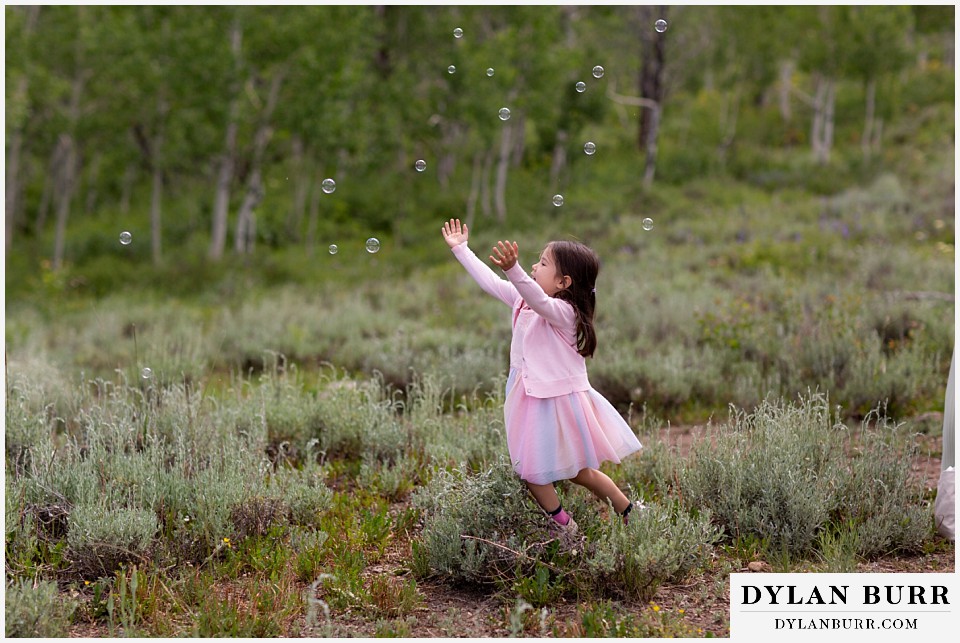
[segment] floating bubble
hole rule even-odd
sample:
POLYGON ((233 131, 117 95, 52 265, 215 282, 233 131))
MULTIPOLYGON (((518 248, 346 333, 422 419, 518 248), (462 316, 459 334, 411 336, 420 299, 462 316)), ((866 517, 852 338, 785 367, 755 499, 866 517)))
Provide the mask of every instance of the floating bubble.
POLYGON ((595 154, 596 150, 596 145, 592 142, 588 142, 584 144, 584 151, 587 155, 591 155, 595 154))
POLYGON ((148 367, 144 367, 141 371, 141 378, 145 380, 151 379, 153 374, 152 369, 148 367))
POLYGON ((653 226, 653 221, 652 219, 648 217, 649 218, 644 218, 642 221, 642 226, 644 230, 648 231, 652 230, 653 226))
POLYGON ((378 252, 380 248, 380 243, 378 239, 372 237, 367 239, 366 244, 366 248, 367 252, 372 254, 378 252))
POLYGON ((576 83, 575 87, 577 92, 582 93, 586 90, 586 85, 584 82, 580 81, 576 83))
POLYGON ((456 67, 453 65, 449 65, 451 66, 448 66, 447 70, 449 74, 454 74, 456 71, 456 67))
POLYGON ((492 68, 487 68, 486 73, 486 74, 488 77, 492 77, 493 76, 495 72, 494 68, 490 67, 492 68))
POLYGON ((329 194, 333 193, 336 189, 336 182, 332 178, 328 178, 323 180, 321 185, 323 193, 329 194))
POLYGON ((655 23, 655 29, 658 33, 662 33, 666 31, 667 27, 667 21, 662 19, 658 19, 655 23))
POLYGON ((598 79, 603 77, 604 73, 604 68, 599 65, 593 67, 592 72, 593 76, 598 79))
POLYGON ((500 120, 505 121, 510 119, 511 113, 509 108, 504 107, 499 110, 499 116, 500 120))
POLYGON ((127 231, 122 231, 119 236, 119 240, 122 245, 129 245, 132 241, 132 234, 127 231))
POLYGON ((338 246, 336 244, 333 244, 329 245, 328 250, 329 254, 333 255, 337 254, 338 250, 338 246))
POLYGON ((564 202, 564 198, 561 194, 557 194, 553 196, 552 201, 555 206, 558 207, 562 206, 564 202))
POLYGON ((415 169, 419 172, 423 172, 426 168, 426 161, 421 159, 415 162, 415 169))
POLYGON ((458 27, 454 29, 453 33, 454 37, 458 39, 463 37, 463 30, 458 27))

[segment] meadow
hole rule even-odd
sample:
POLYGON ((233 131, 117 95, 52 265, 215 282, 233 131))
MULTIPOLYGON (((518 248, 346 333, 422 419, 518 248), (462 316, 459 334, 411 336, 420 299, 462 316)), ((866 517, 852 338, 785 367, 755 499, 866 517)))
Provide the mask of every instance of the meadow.
MULTIPOLYGON (((651 509, 626 529, 579 489, 561 484, 562 500, 581 525, 585 539, 575 553, 561 547, 506 463, 501 400, 510 330, 498 303, 484 298, 441 243, 438 225, 423 231, 433 262, 416 271, 384 270, 403 250, 386 245, 376 256, 330 257, 319 282, 262 286, 239 297, 225 289, 190 298, 127 290, 95 299, 81 296, 8 302, 6 385, 7 634, 192 636, 507 636, 726 636, 725 578, 753 562, 778 571, 852 571, 893 564, 895 569, 952 569, 953 546, 934 535, 931 506, 936 480, 918 473, 939 463, 939 423, 953 328, 952 224, 914 190, 945 194, 953 155, 941 154, 939 168, 915 188, 891 173, 825 200, 705 181, 650 194, 644 207, 658 212, 654 231, 643 231, 638 216, 619 216, 602 229, 559 220, 517 232, 522 255, 531 258, 543 240, 572 229, 599 249, 604 262, 598 288, 599 353, 589 364, 591 382, 624 412, 646 447, 641 454, 605 470, 651 509)), ((481 248, 499 235, 493 222, 478 221, 472 246, 481 248)))
MULTIPOLYGON (((212 261, 207 254, 211 172, 179 170, 164 197, 164 258, 151 256, 148 180, 138 185, 129 208, 109 199, 70 221, 62 266, 49 261, 56 232, 39 226, 7 247, 5 314, 5 632, 7 636, 280 637, 727 637, 730 572, 954 571, 954 544, 936 535, 932 508, 940 466, 945 383, 955 339, 955 183, 953 71, 930 61, 894 74, 881 148, 867 159, 860 144, 862 85, 851 78, 838 83, 836 146, 827 164, 811 157, 805 125, 781 123, 772 102, 743 100, 735 143, 724 143, 731 92, 700 80, 695 62, 684 61, 692 87, 678 87, 662 124, 656 181, 646 186, 631 123, 612 107, 572 129, 598 146, 595 157, 573 156, 563 177, 564 206, 550 204, 552 139, 538 129, 555 117, 530 106, 526 150, 511 168, 504 192, 508 216, 476 205, 467 153, 445 182, 411 171, 417 131, 403 131, 402 174, 367 140, 325 204, 308 242, 283 230, 292 201, 293 160, 266 155, 256 247, 212 261), (561 482, 557 490, 582 531, 574 544, 560 542, 508 464, 502 410, 510 337, 509 312, 479 290, 444 245, 439 228, 451 216, 470 220, 472 246, 480 257, 498 238, 516 239, 526 268, 550 239, 576 238, 596 249, 602 262, 597 288, 598 351, 588 363, 590 382, 622 412, 645 449, 605 472, 648 509, 626 526, 579 487, 561 482), (133 244, 117 243, 119 230, 133 230, 133 244), (380 238, 379 252, 363 249, 369 236, 380 238)), ((602 34, 614 10, 580 19, 602 34)), ((378 116, 364 83, 358 102, 378 116)))

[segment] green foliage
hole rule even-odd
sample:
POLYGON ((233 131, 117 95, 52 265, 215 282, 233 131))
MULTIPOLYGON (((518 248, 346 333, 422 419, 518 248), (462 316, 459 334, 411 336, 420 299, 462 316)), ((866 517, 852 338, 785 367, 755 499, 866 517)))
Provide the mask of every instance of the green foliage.
POLYGON ((149 559, 151 546, 158 527, 156 515, 151 511, 143 509, 108 508, 95 504, 82 504, 74 507, 70 514, 70 527, 67 537, 69 548, 67 554, 73 572, 78 578, 91 579, 112 575, 123 564, 134 564, 149 559))
POLYGON ((36 581, 24 578, 17 580, 8 580, 5 589, 5 636, 12 638, 64 638, 68 636, 70 620, 77 607, 76 600, 60 595, 56 583, 42 580, 36 581))
POLYGON ((754 413, 736 412, 729 423, 695 445, 690 462, 680 467, 680 487, 685 503, 709 510, 730 539, 760 538, 767 553, 795 558, 814 552, 819 544, 836 549, 836 540, 849 530, 857 531, 856 554, 871 557, 897 550, 912 551, 930 534, 929 507, 924 506, 918 489, 908 481, 910 461, 885 442, 890 426, 871 427, 866 419, 861 427, 864 457, 856 457, 847 464, 845 450, 857 444, 829 407, 826 397, 815 393, 794 404, 763 402, 754 413))

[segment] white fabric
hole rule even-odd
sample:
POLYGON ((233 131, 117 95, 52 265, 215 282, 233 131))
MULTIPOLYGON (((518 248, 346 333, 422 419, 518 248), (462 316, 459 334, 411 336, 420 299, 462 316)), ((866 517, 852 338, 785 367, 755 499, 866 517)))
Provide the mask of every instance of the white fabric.
POLYGON ((935 504, 935 518, 938 532, 944 537, 955 542, 955 470, 952 466, 941 473, 935 504))

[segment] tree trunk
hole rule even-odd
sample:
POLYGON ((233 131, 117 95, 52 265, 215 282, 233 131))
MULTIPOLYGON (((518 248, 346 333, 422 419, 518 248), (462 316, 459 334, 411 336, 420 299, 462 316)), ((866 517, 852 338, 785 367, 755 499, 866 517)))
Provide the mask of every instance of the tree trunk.
POLYGON ((822 141, 824 125, 824 106, 826 90, 826 84, 825 79, 821 76, 817 75, 816 82, 816 90, 812 106, 814 110, 811 133, 811 145, 814 158, 817 162, 821 162, 822 156, 822 141))
MULTIPOLYGON (((20 191, 20 164, 23 147, 23 129, 27 116, 29 77, 25 71, 18 79, 11 101, 7 101, 7 111, 8 125, 12 125, 12 131, 8 143, 5 183, 5 247, 10 248, 21 210, 20 191), (11 112, 11 105, 19 111, 20 118, 15 118, 11 112)), ((28 41, 36 26, 39 15, 40 7, 35 5, 23 8, 28 12, 24 30, 24 40, 28 41)))
POLYGON ((212 219, 211 242, 208 255, 211 260, 218 260, 222 258, 226 242, 230 191, 230 187, 234 172, 239 111, 239 78, 241 62, 241 51, 242 33, 239 22, 235 20, 231 29, 231 48, 233 53, 236 76, 231 91, 230 106, 223 153, 220 161, 212 219))
POLYGON ((309 176, 305 169, 306 165, 303 140, 300 135, 294 135, 291 142, 292 166, 290 173, 294 181, 294 192, 293 205, 287 220, 287 234, 295 242, 300 240, 301 227, 304 219, 304 215, 306 211, 310 185, 309 176))
POLYGON ((494 198, 496 210, 497 220, 502 223, 506 220, 507 212, 505 195, 508 172, 509 168, 512 128, 511 124, 508 121, 502 128, 499 158, 497 169, 496 181, 494 198))
POLYGON ((826 95, 825 116, 823 132, 824 133, 822 149, 822 164, 828 163, 831 154, 834 133, 835 82, 831 77, 828 81, 828 89, 826 95))
MULTIPOLYGON (((319 215, 320 202, 322 191, 315 182, 311 189, 308 218, 306 237, 306 250, 308 256, 313 256, 319 215)), ((317 176, 317 183, 320 179, 317 176)))
POLYGON ((494 157, 494 153, 493 149, 488 149, 484 161, 483 175, 481 181, 481 205, 484 216, 491 216, 492 212, 490 183, 490 179, 494 157))
POLYGON ((876 78, 871 78, 867 81, 866 88, 866 110, 864 130, 861 139, 861 147, 864 159, 869 160, 872 150, 873 132, 875 117, 876 95, 876 78))
POLYGON ((44 185, 39 205, 35 222, 35 236, 40 237, 46 224, 55 191, 55 178, 61 171, 61 166, 63 162, 62 156, 64 151, 59 139, 51 154, 48 164, 48 168, 44 175, 44 185))
POLYGON ((151 252, 154 265, 160 265, 162 254, 162 240, 161 212, 163 181, 163 172, 160 160, 164 142, 162 126, 155 138, 153 146, 152 179, 152 189, 150 214, 151 230, 151 252))
MULTIPOLYGON (((8 150, 5 183, 5 214, 6 218, 5 227, 5 248, 10 248, 18 218, 19 198, 19 169, 23 138, 21 130, 17 129, 12 133, 8 143, 8 150)), ((18 93, 22 86, 26 92, 26 79, 24 75, 18 84, 18 93)))
POLYGON ((477 151, 474 156, 472 167, 470 192, 469 193, 466 206, 466 224, 468 228, 473 227, 476 207, 479 196, 482 173, 482 169, 483 155, 482 151, 477 151))
POLYGON ((55 189, 56 211, 56 223, 52 269, 57 270, 62 267, 64 257, 66 228, 70 210, 70 205, 75 187, 78 161, 75 142, 70 134, 62 134, 60 138, 60 144, 63 150, 63 161, 55 189))
POLYGON ((658 131, 662 115, 662 102, 664 93, 663 74, 665 59, 665 37, 651 28, 656 18, 666 14, 666 7, 643 6, 639 8, 640 24, 641 54, 642 60, 639 81, 641 99, 650 100, 653 106, 641 109, 638 136, 638 147, 646 153, 644 179, 644 183, 649 186, 652 181, 655 169, 658 131))
POLYGON ((240 254, 252 252, 255 238, 254 210, 261 202, 264 192, 262 180, 262 170, 263 160, 267 145, 272 137, 273 129, 270 122, 278 100, 285 73, 283 68, 277 70, 272 78, 267 101, 260 118, 260 122, 254 138, 254 146, 246 194, 238 214, 238 218, 235 239, 235 251, 240 254))
POLYGON ((792 119, 792 109, 790 97, 794 64, 792 60, 786 60, 781 62, 780 67, 780 77, 778 90, 779 96, 779 107, 781 118, 785 123, 789 123, 792 119))
POLYGON ((550 182, 551 186, 556 186, 566 166, 568 133, 564 130, 558 130, 552 157, 550 173, 550 182))

